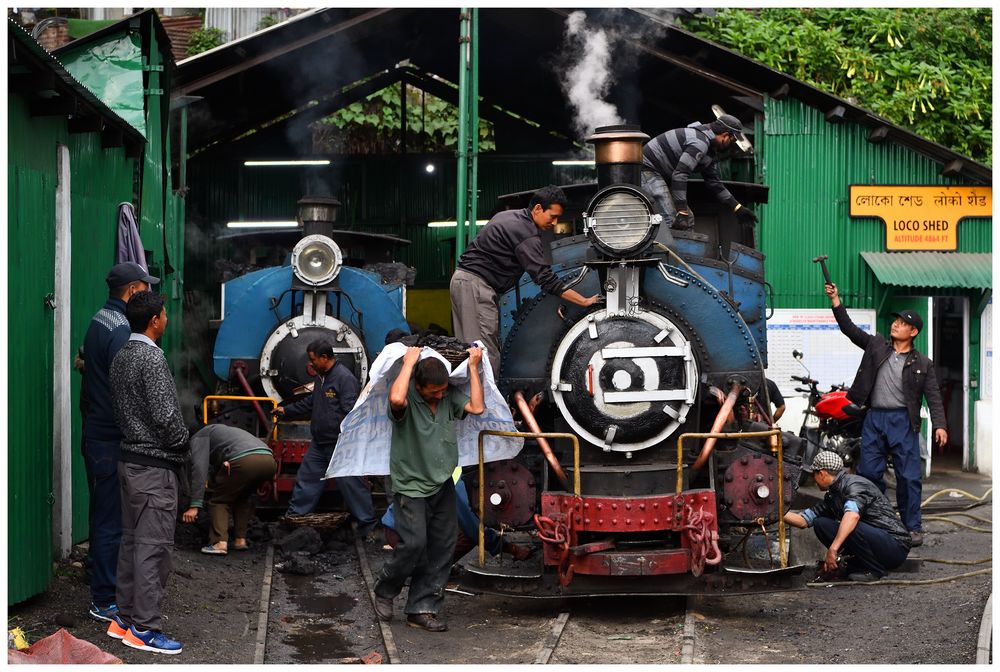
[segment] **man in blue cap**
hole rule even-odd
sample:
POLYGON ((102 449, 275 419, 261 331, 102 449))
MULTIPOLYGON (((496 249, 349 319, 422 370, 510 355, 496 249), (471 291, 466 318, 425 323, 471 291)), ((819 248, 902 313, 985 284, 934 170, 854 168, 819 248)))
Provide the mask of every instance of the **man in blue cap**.
POLYGON ((921 465, 918 434, 921 421, 919 414, 922 396, 927 401, 936 443, 943 447, 948 441, 947 425, 941 396, 932 361, 914 348, 914 340, 923 327, 923 320, 917 312, 909 309, 893 314, 895 318, 890 329, 890 339, 864 332, 852 322, 840 300, 836 285, 827 282, 824 289, 831 301, 833 312, 841 331, 856 345, 865 351, 847 398, 856 405, 869 407, 864 421, 857 474, 870 480, 884 493, 887 487, 882 477, 891 454, 897 482, 896 499, 900 516, 911 537, 911 546, 920 546, 924 540, 921 525, 921 465))
POLYGON ((116 573, 122 525, 118 470, 122 434, 115 420, 109 377, 111 361, 129 339, 131 333, 126 314, 126 305, 133 295, 159 282, 137 263, 125 262, 111 267, 106 279, 110 294, 104 306, 94 316, 89 325, 80 354, 83 361, 82 397, 85 401, 83 429, 83 452, 90 496, 89 520, 90 524, 90 580, 92 601, 89 613, 94 620, 110 621, 115 613, 116 573))

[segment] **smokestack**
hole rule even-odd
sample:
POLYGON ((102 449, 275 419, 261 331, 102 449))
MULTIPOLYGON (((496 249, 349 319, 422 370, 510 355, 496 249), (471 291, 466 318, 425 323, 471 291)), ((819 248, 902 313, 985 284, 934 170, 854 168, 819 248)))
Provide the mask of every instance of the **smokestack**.
POLYGON ((638 125, 620 124, 598 127, 585 141, 595 146, 596 161, 599 190, 614 184, 627 184, 639 187, 641 182, 642 151, 644 143, 650 139, 648 135, 642 132, 638 125))
POLYGON ((297 218, 302 227, 303 237, 314 234, 320 234, 333 239, 334 223, 341 204, 336 198, 319 196, 307 196, 297 201, 297 218))

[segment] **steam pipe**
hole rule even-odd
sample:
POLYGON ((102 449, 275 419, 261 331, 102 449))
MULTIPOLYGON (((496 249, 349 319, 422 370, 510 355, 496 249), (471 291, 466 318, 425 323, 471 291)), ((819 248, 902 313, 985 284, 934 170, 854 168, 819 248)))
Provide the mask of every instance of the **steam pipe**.
MULTIPOLYGON (((234 374, 247 396, 253 397, 254 393, 244 375, 241 367, 233 367, 234 374)), ((271 430, 270 424, 265 415, 258 401, 254 400, 252 403, 254 409, 262 425, 266 430, 265 434, 269 434, 271 430)))
MULTIPOLYGON (((537 442, 553 472, 565 488, 569 489, 569 484, 568 479, 547 441, 545 438, 538 437, 537 442)), ((533 433, 540 434, 541 430, 521 390, 517 390, 514 395, 514 399, 522 416, 525 420, 529 428, 533 433)))
MULTIPOLYGON (((735 405, 741 390, 743 386, 737 382, 733 382, 730 391, 726 397, 722 406, 713 423, 710 434, 716 434, 720 432, 735 405)), ((717 441, 716 437, 711 437, 706 440, 698 457, 691 467, 696 470, 701 469, 707 462, 712 452, 717 441)))

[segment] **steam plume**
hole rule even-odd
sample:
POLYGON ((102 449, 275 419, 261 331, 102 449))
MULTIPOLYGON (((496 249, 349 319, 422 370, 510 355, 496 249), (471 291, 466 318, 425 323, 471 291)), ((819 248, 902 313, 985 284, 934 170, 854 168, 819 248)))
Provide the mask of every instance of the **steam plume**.
POLYGON ((603 29, 588 30, 584 11, 576 11, 567 16, 565 39, 568 65, 562 85, 574 112, 574 127, 581 138, 598 126, 623 123, 616 107, 604 99, 614 81, 611 65, 613 38, 603 29))

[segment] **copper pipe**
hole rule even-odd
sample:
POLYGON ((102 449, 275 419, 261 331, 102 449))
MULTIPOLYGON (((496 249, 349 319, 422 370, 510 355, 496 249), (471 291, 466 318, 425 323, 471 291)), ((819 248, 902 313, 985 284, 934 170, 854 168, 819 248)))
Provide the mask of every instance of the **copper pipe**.
MULTIPOLYGON (((724 403, 716 417, 709 434, 718 434, 726 422, 729 415, 733 409, 743 386, 738 383, 733 383, 724 403)), ((695 470, 701 469, 707 462, 713 450, 717 439, 713 437, 706 439, 700 454, 692 466, 695 470)))
MULTIPOLYGON (((569 485, 568 479, 563 470, 546 439, 539 437, 537 440, 538 444, 551 468, 556 477, 560 480, 564 487, 568 489, 569 485)), ((540 434, 541 430, 521 391, 519 390, 514 393, 514 398, 520 412, 532 433, 540 434)))
MULTIPOLYGON (((261 426, 265 428, 265 434, 271 433, 271 426, 264 413, 262 408, 256 399, 251 401, 253 407, 261 423, 261 426)), ((234 367, 233 370, 236 377, 241 386, 248 397, 253 397, 254 394, 240 367, 234 367)))

